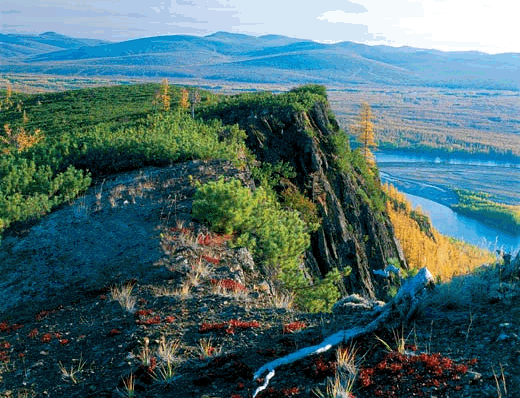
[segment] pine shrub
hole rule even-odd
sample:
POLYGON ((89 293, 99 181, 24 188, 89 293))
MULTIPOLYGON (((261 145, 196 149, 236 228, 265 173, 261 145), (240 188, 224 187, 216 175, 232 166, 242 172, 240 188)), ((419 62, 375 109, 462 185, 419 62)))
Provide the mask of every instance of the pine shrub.
POLYGON ((218 181, 210 182, 199 186, 195 195, 192 210, 193 217, 201 221, 209 224, 215 232, 230 234, 241 233, 248 229, 251 219, 251 214, 254 208, 257 207, 257 199, 249 189, 243 186, 239 180, 233 179, 227 182, 222 177, 218 181))
POLYGON ((247 247, 253 254, 256 260, 261 262, 271 275, 280 281, 286 289, 295 292, 298 296, 298 303, 304 308, 311 311, 329 311, 333 303, 341 296, 335 284, 341 279, 337 271, 331 272, 318 284, 311 286, 304 273, 302 266, 302 256, 310 244, 309 227, 301 218, 298 212, 285 209, 277 202, 275 193, 262 187, 252 192, 237 179, 226 181, 222 178, 217 181, 200 185, 194 198, 192 215, 195 219, 207 223, 216 231, 235 234, 233 245, 247 247))

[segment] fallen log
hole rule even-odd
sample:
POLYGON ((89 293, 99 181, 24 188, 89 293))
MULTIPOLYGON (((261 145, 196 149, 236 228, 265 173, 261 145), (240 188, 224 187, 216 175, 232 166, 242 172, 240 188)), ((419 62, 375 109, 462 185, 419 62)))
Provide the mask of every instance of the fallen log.
POLYGON ((254 373, 254 380, 260 379, 267 372, 264 384, 256 389, 253 398, 259 393, 267 388, 269 382, 275 374, 275 369, 280 366, 289 364, 311 355, 322 353, 341 343, 346 343, 360 337, 374 332, 380 329, 384 326, 390 326, 396 323, 408 322, 417 312, 425 291, 427 287, 432 286, 434 281, 433 277, 427 268, 422 268, 415 277, 411 278, 403 284, 394 298, 382 307, 376 310, 374 314, 375 319, 364 327, 356 327, 346 330, 342 330, 328 337, 319 344, 301 349, 284 357, 279 358, 264 365, 254 373))

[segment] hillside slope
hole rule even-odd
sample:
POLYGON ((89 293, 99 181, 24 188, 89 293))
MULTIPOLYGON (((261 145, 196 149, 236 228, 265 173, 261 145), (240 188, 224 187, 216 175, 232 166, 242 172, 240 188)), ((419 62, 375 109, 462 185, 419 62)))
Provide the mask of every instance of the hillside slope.
POLYGON ((46 32, 38 35, 16 34, 0 34, 0 60, 4 59, 11 60, 48 53, 64 50, 79 48, 85 46, 96 46, 107 42, 101 40, 74 38, 58 34, 54 32, 46 32))
MULTIPOLYGON (((22 127, 14 124, 19 115, 14 108, 4 113, 4 123, 12 123, 12 130, 42 128, 49 136, 41 145, 8 158, 3 166, 7 176, 14 175, 17 167, 30 168, 25 159, 36 159, 42 173, 51 173, 65 191, 76 185, 81 186, 88 182, 78 174, 73 178, 69 167, 92 173, 96 177, 148 165, 163 166, 175 159, 181 160, 195 156, 223 156, 240 160, 243 144, 257 157, 249 167, 274 167, 281 162, 291 167, 295 176, 277 183, 278 195, 294 190, 293 196, 303 195, 303 201, 317 208, 317 217, 323 221, 320 229, 312 234, 310 249, 305 257, 306 270, 311 280, 318 281, 335 269, 345 274, 340 293, 361 292, 372 298, 384 298, 383 280, 375 281, 371 271, 382 268, 395 259, 405 269, 406 265, 394 238, 392 228, 384 211, 384 201, 377 175, 367 167, 362 158, 350 151, 345 133, 340 131, 328 104, 324 88, 317 86, 304 87, 281 95, 266 93, 226 98, 207 95, 199 114, 207 120, 217 118, 217 122, 195 121, 178 110, 169 114, 158 112, 143 120, 144 113, 122 116, 121 108, 133 113, 152 108, 154 86, 86 90, 55 95, 49 94, 24 97, 29 118, 22 127), (144 101, 150 95, 150 104, 137 107, 128 98, 144 101), (245 130, 245 142, 238 130, 223 126, 237 124, 245 130), (106 100, 118 105, 91 109, 95 103, 105 104, 106 100), (78 183, 62 182, 62 178, 72 178, 78 183), (207 137, 203 144, 197 141, 203 134, 207 137), (98 118, 97 125, 89 127, 93 118, 98 118), (50 112, 53 122, 46 120, 50 112), (214 136, 214 144, 209 139, 210 135, 214 136), (125 121, 122 128, 117 121, 125 121)), ((28 219, 57 204, 56 188, 46 187, 50 200, 43 201, 22 182, 23 194, 43 204, 41 209, 19 210, 11 203, 19 203, 25 209, 20 197, 14 192, 9 178, 23 178, 18 175, 4 179, 6 195, 4 200, 9 210, 0 213, 5 225, 28 219)), ((284 205, 305 214, 306 208, 294 209, 292 204, 284 205)), ((173 98, 179 98, 181 89, 177 88, 173 98)))
MULTIPOLYGON (((218 162, 191 162, 179 164, 171 168, 151 169, 111 177, 103 186, 96 185, 82 198, 45 219, 25 236, 7 238, 8 245, 17 240, 12 254, 41 262, 47 256, 53 256, 47 268, 23 275, 26 296, 25 305, 0 312, 0 397, 7 398, 14 396, 91 397, 119 397, 123 396, 192 398, 215 397, 250 398, 262 381, 253 380, 253 372, 265 363, 311 345, 340 330, 365 326, 378 304, 353 295, 332 313, 309 314, 292 309, 290 300, 276 295, 247 250, 230 248, 225 237, 210 232, 201 225, 189 222, 192 189, 189 176, 215 178, 219 175, 237 175, 233 168, 218 162), (47 246, 48 238, 73 229, 86 235, 79 245, 62 236, 47 246), (143 244, 150 245, 159 260, 151 262, 139 254, 143 244), (96 229, 96 236, 91 236, 93 223, 111 230, 96 229), (143 226, 159 228, 142 235, 143 226), (140 216, 124 227, 129 215, 140 216), (29 247, 42 238, 42 247, 29 247), (175 202, 163 201, 172 196, 179 199, 175 202), (101 192, 101 208, 96 201, 101 192), (53 255, 48 249, 60 251, 53 255), (116 240, 108 239, 119 233, 116 240)), ((390 352, 374 335, 359 339, 348 350, 356 349, 356 371, 360 375, 350 389, 358 398, 381 396, 409 398, 419 395, 443 397, 480 398, 496 396, 499 389, 504 396, 516 397, 520 390, 518 323, 520 287, 499 270, 490 271, 479 276, 469 276, 439 288, 411 324, 395 330, 381 330, 377 335, 397 351, 401 337, 407 353, 390 352)), ((317 389, 324 391, 338 372, 338 362, 334 350, 279 368, 268 389, 258 398, 315 397, 317 389)), ((7 273, 24 273, 13 269, 7 273)))
MULTIPOLYGON (((64 123, 49 123, 46 138, 22 149, 4 142, 0 166, 0 219, 4 235, 0 247, 0 396, 105 397, 215 397, 249 398, 262 381, 253 380, 252 373, 265 363, 312 344, 341 329, 362 326, 376 314, 381 303, 372 298, 387 298, 390 282, 376 278, 374 271, 399 261, 399 249, 387 216, 377 174, 350 147, 328 106, 324 86, 301 87, 279 95, 267 93, 220 98, 201 91, 196 118, 181 103, 185 91, 171 87, 172 106, 169 111, 152 104, 157 86, 134 86, 70 94, 33 96, 40 115, 62 114, 64 123), (209 180, 239 180, 231 197, 250 198, 262 191, 273 212, 292 216, 268 221, 282 223, 285 219, 313 234, 308 252, 298 254, 297 271, 306 271, 307 290, 292 292, 277 279, 276 262, 266 265, 268 249, 237 247, 238 234, 220 234, 194 219, 193 205, 209 180), (353 271, 325 289, 331 291, 338 286, 346 298, 330 312, 314 314, 294 310, 295 295, 309 294, 333 268, 353 271), (84 114, 98 101, 105 105, 100 113, 84 114), (314 209, 321 220, 307 218, 314 209), (59 102, 45 99, 64 98, 62 110, 59 102), (130 95, 135 95, 136 104, 127 103, 130 95), (128 108, 128 119, 120 112, 128 108)), ((350 386, 357 397, 389 396, 488 397, 505 390, 514 397, 519 394, 518 277, 519 256, 507 267, 488 267, 474 275, 458 278, 425 301, 411 323, 392 331, 382 328, 379 338, 389 343, 391 352, 373 335, 356 340, 358 362, 349 364, 355 379, 350 386)), ((325 391, 328 380, 343 372, 332 350, 279 369, 270 387, 257 398, 314 397, 317 389, 325 391)), ((292 234, 290 228, 271 229, 244 222, 251 238, 266 230, 273 234, 255 243, 279 248, 277 230, 292 234)), ((208 209, 222 209, 227 203, 220 202, 208 209)))
POLYGON ((0 36, 4 49, 0 55, 0 64, 5 63, 0 72, 15 73, 41 73, 65 75, 154 77, 159 76, 256 83, 300 84, 317 83, 338 86, 356 84, 383 84, 413 86, 465 87, 518 90, 520 63, 518 54, 503 54, 493 55, 475 52, 446 52, 408 47, 370 46, 349 42, 326 44, 280 36, 250 36, 220 32, 206 37, 182 35, 145 38, 116 43, 104 43, 63 37, 47 33, 34 38, 11 35, 0 36))

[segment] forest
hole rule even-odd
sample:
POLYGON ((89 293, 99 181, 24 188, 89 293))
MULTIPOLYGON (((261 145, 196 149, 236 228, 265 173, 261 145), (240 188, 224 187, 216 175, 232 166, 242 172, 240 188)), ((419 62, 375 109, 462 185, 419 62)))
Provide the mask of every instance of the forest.
POLYGON ((385 87, 371 86, 348 89, 332 88, 329 92, 329 99, 341 125, 346 128, 352 119, 359 111, 359 104, 366 101, 370 104, 374 113, 379 146, 383 150, 396 150, 440 156, 465 157, 474 159, 507 161, 519 163, 520 157, 520 101, 518 92, 494 90, 466 90, 414 87, 385 87))

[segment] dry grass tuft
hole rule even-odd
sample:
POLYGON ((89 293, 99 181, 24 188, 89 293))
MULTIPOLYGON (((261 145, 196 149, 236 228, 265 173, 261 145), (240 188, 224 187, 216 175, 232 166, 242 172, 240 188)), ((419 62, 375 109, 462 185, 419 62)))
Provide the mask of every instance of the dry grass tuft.
POLYGON ((288 293, 274 292, 274 294, 270 296, 270 301, 271 305, 275 308, 284 309, 288 310, 293 308, 295 298, 295 294, 291 293, 288 293))
POLYGON ((161 336, 157 350, 157 354, 160 359, 167 363, 175 363, 178 359, 177 354, 180 348, 181 344, 181 340, 179 339, 171 340, 167 341, 165 336, 161 336))
POLYGON ((211 358, 217 356, 221 353, 223 347, 219 346, 214 346, 213 343, 211 336, 210 338, 204 338, 199 341, 199 344, 197 348, 197 352, 199 355, 200 359, 204 359, 211 358))
POLYGON ((80 360, 73 360, 73 362, 78 362, 74 365, 73 363, 68 369, 63 365, 61 361, 58 364, 61 374, 63 379, 66 380, 70 379, 73 384, 78 384, 80 380, 78 377, 82 372, 86 364, 80 356, 80 360))
POLYGON ((493 375, 496 385, 497 397, 502 398, 503 396, 507 397, 507 388, 505 376, 503 367, 501 363, 500 364, 500 376, 498 376, 493 366, 492 369, 493 375))
POLYGON ((389 343, 384 340, 375 334, 376 339, 383 344, 383 345, 387 351, 388 352, 397 352, 401 354, 405 354, 406 340, 404 336, 404 330, 398 331, 394 329, 392 332, 393 335, 395 348, 392 348, 389 343))
POLYGON ((328 379, 325 392, 322 392, 319 388, 313 391, 316 396, 320 398, 354 398, 353 391, 359 369, 356 360, 357 349, 352 345, 345 348, 340 347, 336 352, 337 362, 337 368, 334 378, 330 378, 328 379))
POLYGON ((132 372, 127 378, 123 378, 122 380, 124 389, 127 397, 131 398, 135 397, 135 378, 132 372))
POLYGON ((470 308, 476 305, 486 305, 495 300, 506 301, 511 300, 517 293, 518 288, 515 284, 503 279, 499 266, 486 266, 478 269, 466 275, 460 275, 444 283, 438 284, 430 298, 424 302, 422 309, 431 306, 439 308, 470 308))
POLYGON ((128 283, 120 287, 121 288, 115 287, 111 287, 111 296, 113 300, 118 301, 123 308, 131 313, 135 310, 136 298, 132 296, 132 292, 135 284, 128 283))
POLYGON ((186 280, 181 286, 181 287, 174 290, 174 295, 180 298, 181 299, 185 299, 189 297, 191 290, 192 286, 188 280, 186 280))
POLYGON ((150 348, 150 341, 148 337, 145 337, 141 346, 141 348, 137 356, 137 357, 140 361, 142 366, 146 367, 150 367, 152 363, 152 359, 153 357, 152 352, 150 348))
POLYGON ((8 390, 1 392, 0 393, 0 398, 36 398, 37 394, 34 390, 26 388, 21 388, 16 390, 16 392, 12 390, 8 390))
POLYGON ((356 363, 356 358, 358 350, 353 344, 348 347, 342 347, 338 348, 336 352, 337 364, 338 368, 353 374, 357 374, 358 367, 356 363))
POLYGON ((155 297, 170 297, 177 296, 178 294, 177 290, 173 288, 169 287, 159 286, 151 286, 150 289, 152 293, 155 297))
POLYGON ((205 278, 210 274, 211 270, 211 268, 207 262, 201 260, 203 259, 201 258, 200 257, 192 267, 193 271, 197 273, 200 277, 205 278))

